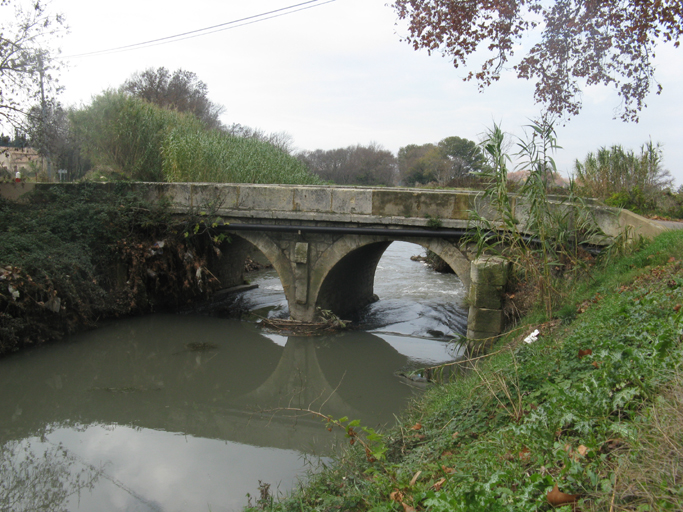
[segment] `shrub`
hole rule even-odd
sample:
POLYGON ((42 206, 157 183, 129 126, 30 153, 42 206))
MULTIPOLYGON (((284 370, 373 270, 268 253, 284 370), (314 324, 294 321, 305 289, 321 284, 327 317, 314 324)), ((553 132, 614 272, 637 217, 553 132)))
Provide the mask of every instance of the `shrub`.
POLYGON ((576 179, 579 193, 585 196, 603 199, 610 205, 629 209, 635 212, 645 214, 653 213, 657 208, 657 197, 672 184, 670 173, 662 167, 662 153, 661 146, 650 142, 640 147, 640 154, 617 145, 608 148, 602 147, 595 153, 589 153, 583 163, 576 161, 575 166, 576 179))
POLYGON ((233 136, 221 131, 208 129, 195 116, 163 108, 138 98, 114 91, 107 91, 94 99, 90 106, 72 113, 71 118, 78 135, 83 141, 83 151, 97 166, 121 173, 135 180, 150 181, 166 181, 260 183, 320 183, 319 179, 309 173, 297 159, 266 142, 233 136))

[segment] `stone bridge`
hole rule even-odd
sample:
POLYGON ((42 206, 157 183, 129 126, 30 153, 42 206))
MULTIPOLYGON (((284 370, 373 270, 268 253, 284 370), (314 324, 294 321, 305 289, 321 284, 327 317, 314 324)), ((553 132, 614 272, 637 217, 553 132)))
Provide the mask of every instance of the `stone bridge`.
MULTIPOLYGON (((231 235, 231 242, 221 246, 223 257, 210 260, 210 269, 227 288, 241 283, 243 262, 254 246, 271 262, 281 279, 292 319, 311 321, 316 317, 318 308, 343 316, 376 300, 373 291, 375 269, 385 250, 393 241, 409 241, 440 255, 469 289, 468 339, 483 339, 499 333, 502 325, 501 297, 507 274, 504 262, 495 258, 475 258, 475 253, 461 242, 471 228, 470 212, 475 210, 485 217, 493 214, 480 191, 292 185, 135 183, 130 185, 154 201, 165 197, 179 215, 192 211, 222 218, 227 225, 219 228, 231 235)), ((654 236, 664 229, 633 213, 592 205, 596 221, 607 235, 615 236, 629 225, 634 235, 654 236)), ((58 185, 22 183, 0 185, 0 195, 16 198, 37 187, 58 185)), ((522 230, 527 217, 525 204, 513 199, 522 230)), ((60 184, 72 188, 78 184, 60 184)))

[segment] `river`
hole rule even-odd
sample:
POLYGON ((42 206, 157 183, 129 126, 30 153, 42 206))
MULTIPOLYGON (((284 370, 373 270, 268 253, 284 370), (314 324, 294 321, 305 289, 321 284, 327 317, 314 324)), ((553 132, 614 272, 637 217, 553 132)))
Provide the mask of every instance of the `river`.
MULTIPOLYGON (((457 356, 449 334, 466 330, 465 288, 455 275, 438 274, 409 257, 424 251, 417 245, 395 241, 378 264, 374 291, 381 299, 355 315, 353 330, 318 337, 289 337, 263 331, 255 320, 239 320, 220 314, 158 314, 106 322, 94 330, 69 337, 63 341, 28 350, 0 359, 0 511, 50 510, 115 512, 124 511, 236 511, 258 496, 259 482, 269 483, 274 494, 288 491, 330 453, 336 443, 344 442, 343 435, 328 432, 323 421, 300 410, 309 409, 338 417, 347 416, 373 428, 390 424, 420 388, 398 374, 404 370, 446 362, 457 356)), ((249 280, 259 286, 236 297, 236 306, 253 312, 250 318, 288 315, 284 293, 273 269, 252 273, 249 280)))

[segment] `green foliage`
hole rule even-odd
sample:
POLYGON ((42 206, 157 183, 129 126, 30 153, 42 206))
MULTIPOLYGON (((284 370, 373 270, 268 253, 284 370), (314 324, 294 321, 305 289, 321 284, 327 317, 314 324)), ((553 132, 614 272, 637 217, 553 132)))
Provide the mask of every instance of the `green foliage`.
POLYGON ((640 214, 652 214, 659 211, 658 198, 672 183, 671 175, 662 166, 662 150, 660 145, 649 142, 641 146, 639 155, 618 145, 608 148, 602 147, 595 153, 589 153, 583 163, 576 161, 575 166, 576 179, 579 193, 585 196, 594 197, 605 200, 608 205, 628 209, 640 214))
POLYGON ((78 136, 82 141, 84 153, 97 165, 120 172, 135 180, 152 181, 225 182, 248 183, 320 183, 316 176, 310 175, 299 161, 269 144, 253 139, 235 137, 220 131, 207 129, 203 123, 192 114, 165 109, 136 97, 117 92, 107 91, 94 99, 90 106, 71 113, 71 121, 78 136))
POLYGON ((172 182, 218 182, 241 183, 287 183, 316 184, 321 182, 318 177, 310 173, 300 161, 271 145, 254 139, 235 137, 219 131, 201 130, 191 124, 181 124, 170 129, 161 146, 163 157, 162 171, 166 180, 172 182))
POLYGON ((675 510, 680 507, 683 491, 680 476, 683 471, 683 376, 678 373, 669 387, 645 410, 643 421, 637 424, 637 432, 631 457, 625 460, 619 469, 620 477, 615 487, 615 491, 620 494, 629 488, 630 504, 633 510, 642 511, 654 511, 675 510))
POLYGON ((151 306, 177 305, 187 298, 207 292, 213 285, 210 275, 205 271, 207 248, 221 240, 214 241, 206 219, 190 217, 180 221, 173 220, 165 204, 150 204, 123 182, 111 189, 94 185, 56 185, 40 195, 34 194, 30 203, 15 203, 0 199, 0 230, 2 237, 0 248, 0 355, 27 345, 48 341, 93 324, 99 318, 150 310, 151 306), (196 225, 201 227, 195 231, 191 227, 196 225))
POLYGON ((431 228, 432 229, 438 229, 442 227, 443 223, 442 219, 438 216, 432 216, 429 214, 426 215, 427 219, 427 227, 431 228))
POLYGON ((194 116, 160 108, 142 100, 112 91, 107 91, 94 98, 90 106, 71 113, 71 121, 83 144, 84 153, 97 165, 111 167, 137 180, 148 181, 164 181, 162 169, 163 157, 161 147, 166 131, 181 123, 193 125, 199 130, 202 126, 194 116))

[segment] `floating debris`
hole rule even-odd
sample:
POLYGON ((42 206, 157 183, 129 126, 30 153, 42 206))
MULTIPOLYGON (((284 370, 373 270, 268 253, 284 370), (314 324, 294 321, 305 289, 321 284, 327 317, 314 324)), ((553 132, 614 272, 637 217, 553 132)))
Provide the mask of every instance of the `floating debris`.
POLYGON ((306 322, 287 319, 262 318, 260 325, 265 328, 283 334, 287 334, 299 336, 312 336, 341 330, 346 328, 350 321, 342 320, 335 317, 323 321, 315 322, 306 322))

